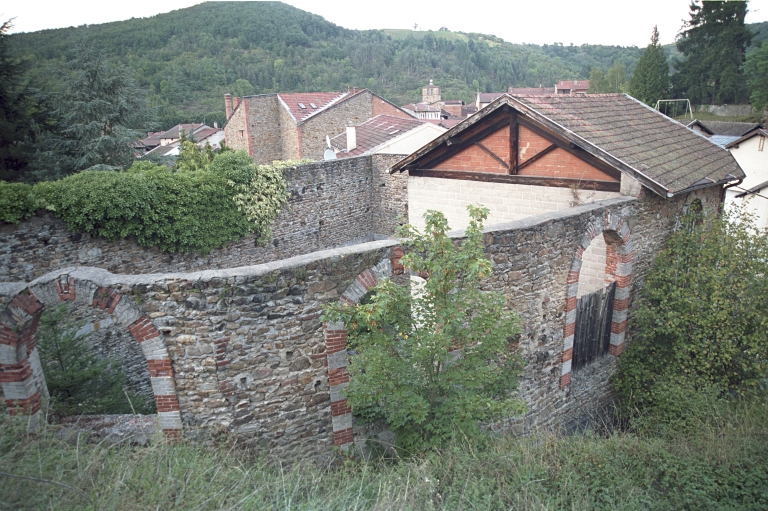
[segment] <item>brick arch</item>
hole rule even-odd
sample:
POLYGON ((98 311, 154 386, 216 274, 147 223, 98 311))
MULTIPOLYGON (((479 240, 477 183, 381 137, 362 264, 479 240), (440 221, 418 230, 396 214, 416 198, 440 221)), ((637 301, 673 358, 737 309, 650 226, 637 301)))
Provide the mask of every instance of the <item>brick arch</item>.
POLYGON ((609 351, 609 355, 617 357, 624 351, 624 344, 632 276, 632 264, 634 253, 630 228, 622 217, 605 210, 603 217, 597 219, 589 225, 580 243, 575 250, 573 261, 567 279, 566 306, 566 317, 563 335, 564 339, 561 375, 559 383, 561 389, 570 384, 575 330, 578 286, 583 254, 594 238, 602 233, 606 242, 606 280, 616 283, 609 351))
POLYGON ((35 284, 17 294, 0 314, 0 380, 6 399, 7 414, 14 415, 20 413, 30 414, 37 423, 41 420, 41 398, 47 398, 48 394, 42 367, 36 345, 36 334, 40 317, 46 306, 54 306, 66 302, 85 304, 107 311, 117 323, 125 327, 139 344, 146 359, 150 375, 150 379, 158 412, 158 422, 166 437, 177 438, 181 435, 181 421, 179 403, 176 393, 171 362, 162 334, 132 300, 113 288, 101 286, 89 280, 77 279, 65 274, 49 281, 35 284))
MULTIPOLYGON (((331 409, 334 445, 341 447, 348 447, 354 440, 352 425, 352 413, 346 399, 340 394, 348 384, 349 380, 347 350, 347 330, 344 324, 340 322, 326 322, 324 326, 324 333, 331 402, 331 409)), ((395 247, 391 252, 389 257, 383 259, 375 266, 365 270, 359 274, 342 294, 339 301, 345 304, 354 305, 382 278, 404 273, 404 267, 399 263, 404 253, 400 247, 395 247)))

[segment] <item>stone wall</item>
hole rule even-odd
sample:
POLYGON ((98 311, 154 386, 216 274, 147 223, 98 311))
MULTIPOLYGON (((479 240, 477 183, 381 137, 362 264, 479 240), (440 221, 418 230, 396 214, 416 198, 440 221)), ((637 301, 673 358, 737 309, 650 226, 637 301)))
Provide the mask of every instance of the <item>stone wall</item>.
MULTIPOLYGON (((3 379, 3 390, 13 394, 16 403, 33 403, 34 364, 24 366, 15 358, 33 352, 35 318, 43 307, 62 301, 79 301, 107 311, 118 324, 127 328, 146 356, 158 407, 167 414, 176 413, 190 436, 198 426, 224 428, 284 459, 327 454, 333 444, 348 445, 354 437, 353 422, 340 390, 349 377, 346 371, 346 333, 341 325, 321 325, 321 306, 338 300, 357 301, 377 279, 395 271, 401 253, 396 241, 382 240, 310 254, 261 265, 188 273, 141 275, 116 275, 94 268, 56 270, 31 283, 0 283, 0 301, 10 305, 0 316, 0 372, 9 376, 3 379)), ((530 408, 526 415, 493 424, 494 429, 524 433, 534 428, 555 428, 594 411, 596 406, 611 396, 608 378, 624 346, 627 323, 636 307, 637 290, 654 259, 672 232, 686 202, 699 198, 707 211, 714 212, 719 205, 720 191, 714 187, 668 200, 649 194, 641 198, 619 197, 486 227, 483 238, 494 269, 484 288, 505 294, 509 308, 521 314, 521 335, 513 341, 526 363, 520 382, 521 395, 530 408), (611 354, 574 373, 570 371, 569 340, 580 260, 590 241, 601 234, 619 257, 611 272, 621 283, 615 304, 611 354)), ((168 416, 166 430, 175 431, 178 418, 168 416)), ((451 234, 460 241, 462 231, 451 234)))
POLYGON ((31 218, 15 226, 7 224, 0 225, 0 281, 32 280, 58 268, 81 265, 103 268, 114 273, 136 274, 169 271, 188 271, 258 264, 283 258, 393 234, 399 218, 407 218, 406 184, 407 176, 403 174, 389 175, 388 168, 400 157, 389 155, 370 156, 314 163, 287 170, 286 174, 290 195, 289 201, 272 225, 272 238, 266 246, 259 246, 252 235, 204 255, 194 254, 165 253, 156 248, 140 248, 131 238, 113 242, 69 231, 64 223, 48 214, 31 218))
POLYGON ((372 100, 376 98, 368 91, 363 91, 323 110, 300 124, 302 157, 315 160, 323 160, 326 144, 326 136, 331 138, 345 131, 347 125, 358 125, 372 117, 372 100))

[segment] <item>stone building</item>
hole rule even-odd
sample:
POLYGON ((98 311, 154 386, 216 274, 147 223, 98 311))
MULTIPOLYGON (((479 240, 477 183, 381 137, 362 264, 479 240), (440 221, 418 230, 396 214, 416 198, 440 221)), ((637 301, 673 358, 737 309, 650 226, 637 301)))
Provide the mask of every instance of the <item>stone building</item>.
POLYGON ((344 130, 346 126, 359 124, 366 120, 381 114, 407 118, 413 118, 407 112, 369 90, 356 88, 346 92, 290 93, 267 94, 234 98, 226 93, 224 98, 227 121, 224 127, 227 146, 236 150, 244 150, 258 163, 270 163, 275 160, 307 159, 314 160, 323 160, 327 137, 332 137, 344 130))

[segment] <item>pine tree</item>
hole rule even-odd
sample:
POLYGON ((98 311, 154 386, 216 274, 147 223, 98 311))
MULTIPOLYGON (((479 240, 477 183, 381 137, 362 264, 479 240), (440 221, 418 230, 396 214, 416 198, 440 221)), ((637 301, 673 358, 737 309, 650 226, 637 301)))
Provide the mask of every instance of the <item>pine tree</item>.
POLYGON ((750 53, 746 60, 744 68, 748 79, 748 84, 750 92, 750 103, 757 109, 762 111, 768 108, 768 41, 763 41, 760 47, 750 53))
POLYGON ((19 179, 29 160, 31 148, 30 143, 31 132, 30 127, 30 118, 28 110, 31 105, 29 96, 22 84, 23 66, 19 59, 13 57, 10 52, 8 36, 7 32, 13 27, 11 20, 7 20, 0 27, 0 179, 10 181, 19 179))
POLYGON ((41 93, 41 99, 51 107, 51 120, 48 124, 49 129, 44 135, 36 165, 36 179, 57 178, 86 169, 114 170, 130 166, 137 155, 132 144, 145 136, 147 131, 154 127, 154 110, 148 107, 144 95, 135 82, 126 66, 110 64, 105 54, 81 43, 76 49, 76 56, 69 70, 57 70, 62 85, 60 91, 41 93))
POLYGON ((745 25, 745 17, 747 10, 747 2, 733 1, 695 1, 690 4, 690 19, 686 24, 687 29, 678 36, 677 48, 686 58, 682 61, 676 60, 674 64, 678 72, 671 78, 677 95, 685 97, 698 104, 710 103, 714 104, 737 103, 746 100, 745 78, 742 72, 745 52, 751 41, 751 33, 745 25))
POLYGON ((646 48, 640 58, 630 81, 630 95, 649 105, 653 105, 660 99, 664 98, 669 87, 668 63, 662 47, 659 43, 659 34, 656 26, 654 26, 650 43, 646 48))

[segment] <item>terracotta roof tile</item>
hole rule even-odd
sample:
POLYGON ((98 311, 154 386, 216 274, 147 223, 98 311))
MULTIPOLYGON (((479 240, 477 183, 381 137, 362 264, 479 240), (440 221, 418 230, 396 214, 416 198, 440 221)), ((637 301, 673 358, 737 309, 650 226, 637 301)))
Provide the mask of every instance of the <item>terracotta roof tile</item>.
POLYGON ((311 92, 309 93, 279 93, 278 96, 285 105, 297 123, 333 104, 351 94, 347 92, 311 92))
POLYGON ((179 124, 175 126, 169 130, 161 134, 159 138, 166 139, 170 138, 172 139, 176 139, 180 138, 180 131, 183 129, 186 135, 189 135, 193 133, 197 130, 204 126, 202 123, 193 123, 191 124, 179 124))

